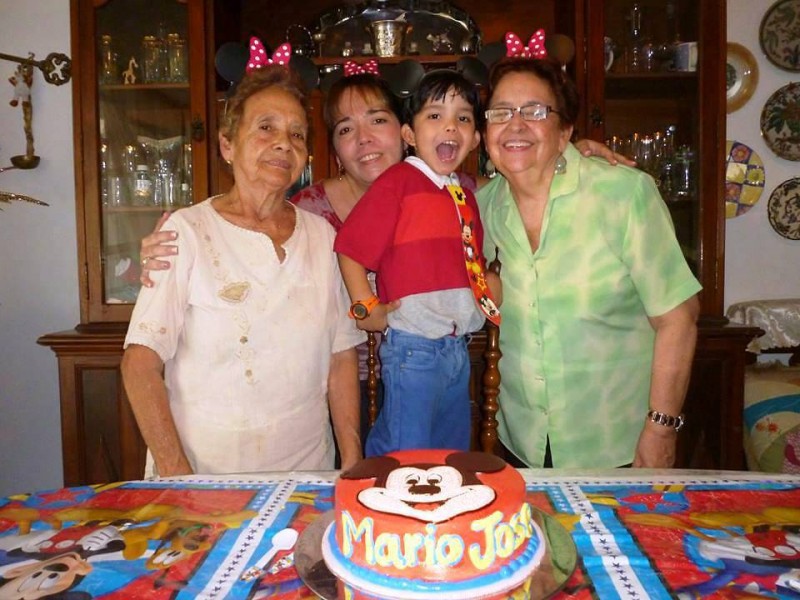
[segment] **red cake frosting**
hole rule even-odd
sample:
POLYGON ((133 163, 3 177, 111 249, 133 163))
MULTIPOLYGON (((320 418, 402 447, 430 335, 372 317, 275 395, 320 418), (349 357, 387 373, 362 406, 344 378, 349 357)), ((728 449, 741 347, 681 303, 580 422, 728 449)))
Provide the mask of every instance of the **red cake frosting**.
POLYGON ((363 460, 341 476, 336 485, 334 531, 327 536, 328 547, 322 546, 326 562, 334 573, 357 588, 388 597, 426 597, 427 592, 447 598, 470 597, 470 589, 508 586, 508 582, 519 584, 521 575, 527 576, 541 559, 544 549, 540 530, 533 520, 531 508, 525 501, 525 486, 523 478, 499 457, 484 453, 441 450, 409 450, 363 460), (386 589, 397 590, 397 594, 386 595, 386 589))

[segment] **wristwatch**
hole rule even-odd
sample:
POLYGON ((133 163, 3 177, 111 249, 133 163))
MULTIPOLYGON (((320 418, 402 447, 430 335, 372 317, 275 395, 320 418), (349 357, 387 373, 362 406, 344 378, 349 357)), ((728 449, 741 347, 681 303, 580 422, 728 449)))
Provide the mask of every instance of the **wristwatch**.
POLYGON ((677 432, 685 425, 685 418, 683 414, 679 414, 677 417, 653 410, 650 410, 647 414, 649 420, 657 424, 667 427, 672 427, 677 432))
POLYGON ((357 320, 365 320, 371 313, 371 312, 380 302, 379 298, 373 294, 371 297, 365 300, 358 300, 351 305, 349 312, 350 317, 357 320))

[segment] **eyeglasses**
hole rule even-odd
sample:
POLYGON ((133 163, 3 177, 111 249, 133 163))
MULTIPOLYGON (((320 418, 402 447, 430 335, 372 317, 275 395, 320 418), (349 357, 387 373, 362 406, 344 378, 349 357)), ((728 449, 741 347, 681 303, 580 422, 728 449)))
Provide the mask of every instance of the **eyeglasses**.
POLYGON ((511 120, 515 112, 518 112, 524 121, 538 121, 546 119, 550 113, 561 114, 549 105, 534 103, 528 105, 511 108, 510 107, 496 108, 485 110, 485 117, 488 123, 499 124, 505 123, 511 120))

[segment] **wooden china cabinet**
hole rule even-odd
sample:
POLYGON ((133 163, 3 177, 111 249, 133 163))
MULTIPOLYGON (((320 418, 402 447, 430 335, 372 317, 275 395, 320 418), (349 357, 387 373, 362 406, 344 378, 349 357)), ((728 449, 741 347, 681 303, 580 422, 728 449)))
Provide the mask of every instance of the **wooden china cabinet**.
MULTIPOLYGON (((226 189, 231 183, 218 157, 216 124, 227 84, 214 74, 214 55, 223 42, 244 41, 253 33, 273 47, 286 39, 289 29, 300 23, 312 30, 319 17, 347 4, 337 0, 282 3, 264 0, 71 0, 76 187, 82 322, 73 330, 44 335, 38 342, 55 350, 59 364, 65 485, 138 478, 143 470, 144 448, 122 388, 119 367, 124 336, 138 289, 139 239, 150 230, 164 207, 176 207, 226 189), (139 66, 128 70, 132 57, 139 66)), ((663 136, 671 125, 673 148, 681 150, 690 170, 682 194, 674 193, 674 178, 667 179, 663 189, 686 257, 703 285, 701 327, 678 459, 681 467, 743 468, 741 411, 743 390, 744 347, 759 330, 726 326, 723 318, 725 85, 726 5, 721 0, 595 0, 547 1, 507 0, 501 6, 476 0, 460 0, 456 3, 478 24, 484 45, 503 39, 505 31, 514 31, 525 41, 538 27, 575 39, 575 55, 568 67, 584 100, 577 135, 602 140, 663 136), (697 42, 697 66, 695 71, 676 71, 666 67, 676 42, 697 42)), ((312 93, 313 180, 331 174, 333 165, 321 113, 321 93, 312 93)), ((423 55, 413 57, 428 67, 456 62, 460 56, 423 55)), ((480 371, 487 336, 481 335, 471 349, 473 363, 480 371)), ((324 57, 314 59, 322 67, 335 61, 324 57)), ((393 4, 386 0, 373 0, 376 5, 393 4)))
POLYGON ((61 398, 62 445, 65 486, 142 477, 146 451, 121 384, 119 368, 124 336, 139 287, 139 240, 152 229, 163 210, 177 208, 208 196, 209 184, 208 78, 213 82, 213 71, 209 69, 206 32, 209 25, 207 4, 201 0, 71 0, 71 25, 73 68, 73 108, 81 323, 73 330, 47 334, 38 343, 51 347, 58 357, 61 398))

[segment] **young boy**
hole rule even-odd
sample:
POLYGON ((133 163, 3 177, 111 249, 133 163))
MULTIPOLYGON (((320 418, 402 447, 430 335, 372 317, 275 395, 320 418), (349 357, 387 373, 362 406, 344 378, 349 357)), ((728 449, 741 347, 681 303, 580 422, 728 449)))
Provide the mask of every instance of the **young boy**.
POLYGON ((353 304, 350 313, 364 330, 388 330, 380 349, 385 403, 366 441, 367 457, 407 448, 469 448, 471 423, 468 385, 470 365, 465 336, 481 327, 487 316, 498 323, 500 317, 485 281, 485 262, 481 253, 483 232, 474 195, 461 189, 455 172, 478 143, 479 100, 476 88, 455 71, 439 70, 427 73, 406 107, 401 135, 416 155, 388 169, 376 180, 355 207, 337 235, 334 248, 339 255, 340 268, 353 304), (367 270, 376 271, 380 300, 371 291, 367 278, 367 270))

